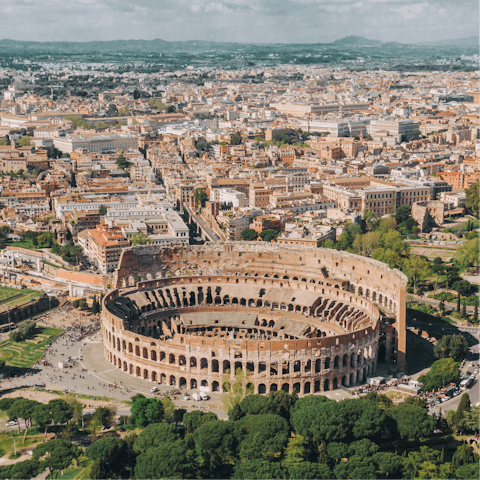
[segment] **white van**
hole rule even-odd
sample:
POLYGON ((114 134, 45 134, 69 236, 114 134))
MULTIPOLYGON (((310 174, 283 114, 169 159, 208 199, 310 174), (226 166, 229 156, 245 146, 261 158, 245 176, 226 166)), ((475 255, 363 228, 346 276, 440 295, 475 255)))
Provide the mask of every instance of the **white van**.
POLYGON ((193 400, 196 401, 201 401, 201 399, 202 399, 198 393, 193 393, 192 396, 193 400))
POLYGON ((199 394, 202 400, 208 400, 209 398, 209 397, 206 393, 201 391, 199 394))

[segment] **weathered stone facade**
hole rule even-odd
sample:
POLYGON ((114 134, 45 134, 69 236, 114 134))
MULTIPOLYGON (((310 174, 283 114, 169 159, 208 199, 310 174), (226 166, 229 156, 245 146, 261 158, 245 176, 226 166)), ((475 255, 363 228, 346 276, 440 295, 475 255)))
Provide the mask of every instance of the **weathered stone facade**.
POLYGON ((203 387, 212 391, 221 391, 225 377, 242 368, 258 394, 278 389, 295 390, 301 394, 325 391, 360 382, 375 371, 380 349, 383 362, 397 363, 400 370, 404 370, 406 277, 399 271, 389 269, 387 265, 367 258, 325 249, 314 250, 243 243, 217 245, 209 244, 199 247, 146 247, 130 249, 123 252, 117 272, 117 289, 105 297, 102 318, 105 357, 118 368, 151 381, 191 388, 203 387))

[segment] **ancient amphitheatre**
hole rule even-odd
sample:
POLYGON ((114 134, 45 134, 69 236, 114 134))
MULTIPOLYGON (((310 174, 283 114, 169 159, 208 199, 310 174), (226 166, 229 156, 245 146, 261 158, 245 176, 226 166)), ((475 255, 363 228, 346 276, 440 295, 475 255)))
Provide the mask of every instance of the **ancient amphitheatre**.
POLYGON ((301 395, 352 386, 375 373, 378 362, 396 365, 399 372, 404 371, 406 342, 405 307, 407 278, 401 272, 375 260, 329 249, 310 249, 244 242, 181 247, 143 246, 123 251, 116 274, 118 287, 103 299, 102 328, 105 358, 116 367, 132 375, 157 383, 222 392, 225 375, 233 375, 238 368, 244 370, 256 393, 263 394, 275 390, 297 391, 301 395))

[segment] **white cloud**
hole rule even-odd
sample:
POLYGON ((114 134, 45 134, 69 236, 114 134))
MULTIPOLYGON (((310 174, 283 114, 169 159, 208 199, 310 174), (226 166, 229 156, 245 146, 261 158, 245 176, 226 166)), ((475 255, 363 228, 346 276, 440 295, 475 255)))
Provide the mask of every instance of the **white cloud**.
POLYGON ((399 8, 390 8, 391 11, 398 12, 402 15, 405 20, 409 20, 413 19, 425 9, 428 5, 428 3, 423 3, 414 5, 408 6, 406 6, 406 5, 399 8))

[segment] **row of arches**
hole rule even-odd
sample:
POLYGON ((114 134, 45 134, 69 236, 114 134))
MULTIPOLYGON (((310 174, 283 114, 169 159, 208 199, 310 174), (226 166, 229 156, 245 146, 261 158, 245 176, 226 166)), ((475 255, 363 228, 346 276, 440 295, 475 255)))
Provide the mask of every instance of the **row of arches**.
MULTIPOLYGON (((293 374, 297 373, 304 374, 317 374, 328 370, 353 369, 363 365, 370 364, 373 359, 373 351, 371 346, 350 354, 338 355, 334 357, 330 357, 302 360, 297 360, 268 363, 264 361, 236 361, 201 358, 197 361, 196 357, 192 356, 178 355, 171 353, 167 356, 163 351, 158 354, 154 349, 149 352, 146 348, 142 349, 143 357, 139 355, 135 356, 149 360, 162 362, 173 367, 190 367, 186 369, 196 369, 211 374, 228 374, 240 370, 248 374, 256 374, 262 376, 271 376, 293 374)), ((110 352, 110 361, 116 362, 118 357, 110 352)), ((136 353, 140 353, 140 347, 135 346, 136 353)))
MULTIPOLYGON (((285 382, 280 384, 273 382, 265 383, 252 381, 250 385, 254 386, 255 393, 264 394, 281 389, 287 392, 295 391, 299 394, 305 394, 335 390, 341 387, 350 387, 366 381, 366 377, 374 372, 371 364, 352 372, 341 376, 332 375, 330 378, 318 379, 314 381, 306 380, 285 382)), ((112 363, 118 368, 125 372, 140 378, 165 385, 195 389, 200 387, 210 387, 211 392, 218 392, 226 390, 222 383, 216 380, 209 382, 206 378, 199 381, 193 377, 188 379, 184 376, 178 377, 174 375, 147 369, 123 361, 110 353, 112 363)))

